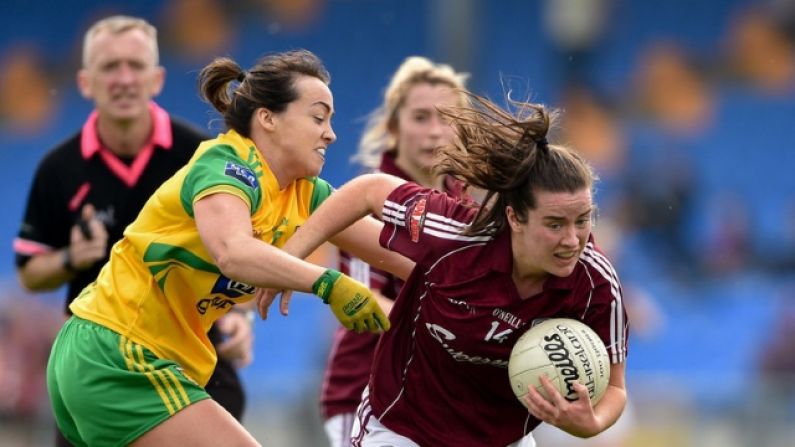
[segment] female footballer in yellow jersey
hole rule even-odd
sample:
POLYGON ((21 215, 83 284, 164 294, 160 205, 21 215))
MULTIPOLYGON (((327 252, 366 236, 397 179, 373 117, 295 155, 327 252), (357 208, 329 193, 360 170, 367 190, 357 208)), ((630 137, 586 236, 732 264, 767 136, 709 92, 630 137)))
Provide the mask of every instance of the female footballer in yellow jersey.
MULTIPOLYGON (((259 445, 247 431, 203 390, 217 358, 206 333, 212 323, 235 305, 252 299, 257 287, 285 288, 314 292, 330 305, 335 315, 348 329, 376 331, 389 329, 389 322, 366 286, 334 270, 322 268, 290 256, 278 249, 332 191, 326 182, 316 177, 323 166, 326 149, 336 138, 330 123, 334 111, 327 70, 315 55, 304 50, 265 56, 247 73, 230 59, 218 58, 200 72, 201 95, 222 114, 229 131, 201 144, 191 161, 156 191, 113 249, 96 282, 87 287, 70 307, 74 315, 64 326, 54 344, 47 371, 48 388, 58 427, 74 445, 200 446, 259 445)), ((407 274, 412 263, 372 246, 362 253, 349 243, 358 233, 379 231, 376 222, 369 220, 334 241, 366 258, 407 274)))

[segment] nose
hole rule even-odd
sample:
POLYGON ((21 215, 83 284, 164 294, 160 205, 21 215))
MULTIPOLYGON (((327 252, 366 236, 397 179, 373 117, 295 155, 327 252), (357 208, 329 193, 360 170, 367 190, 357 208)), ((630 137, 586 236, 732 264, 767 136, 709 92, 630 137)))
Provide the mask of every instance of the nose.
POLYGON ((136 73, 134 69, 128 64, 123 63, 119 65, 117 72, 117 81, 124 83, 129 83, 134 81, 136 73))
POLYGON ((329 125, 327 130, 324 132, 322 138, 328 143, 326 144, 331 144, 336 141, 337 138, 335 132, 334 134, 333 128, 329 125))
POLYGON ((434 115, 431 121, 430 134, 432 137, 439 138, 443 135, 445 131, 449 126, 440 116, 434 115))
POLYGON ((572 226, 566 226, 563 235, 562 233, 561 245, 565 247, 569 247, 573 248, 579 246, 580 240, 578 236, 578 232, 576 227, 572 226))

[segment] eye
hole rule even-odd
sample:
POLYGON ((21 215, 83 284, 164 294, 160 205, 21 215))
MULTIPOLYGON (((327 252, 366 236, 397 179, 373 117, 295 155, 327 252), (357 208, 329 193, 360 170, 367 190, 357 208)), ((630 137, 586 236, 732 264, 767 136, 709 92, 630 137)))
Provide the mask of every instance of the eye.
POLYGON ((101 71, 106 72, 106 73, 111 72, 117 69, 119 65, 120 64, 116 61, 112 61, 101 65, 101 71))
POLYGON ((138 61, 131 61, 129 64, 131 69, 132 69, 136 71, 142 71, 146 68, 146 64, 142 62, 138 61))
POLYGON ((324 121, 324 117, 322 116, 314 116, 313 119, 314 119, 316 123, 320 124, 324 121))
POLYGON ((550 229, 557 230, 563 227, 562 226, 560 223, 551 223, 547 225, 550 229))
POLYGON ((419 114, 415 114, 413 118, 415 122, 422 123, 423 123, 429 120, 429 115, 425 113, 421 113, 419 114))

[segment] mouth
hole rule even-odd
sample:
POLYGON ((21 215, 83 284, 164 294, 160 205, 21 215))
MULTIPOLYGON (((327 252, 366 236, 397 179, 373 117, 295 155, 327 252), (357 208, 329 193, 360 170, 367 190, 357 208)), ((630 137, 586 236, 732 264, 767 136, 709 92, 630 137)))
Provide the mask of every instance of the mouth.
POLYGON ((577 259, 579 255, 579 251, 568 251, 556 253, 553 256, 560 261, 564 263, 569 263, 577 259))
POLYGON ((327 148, 323 147, 320 147, 315 149, 315 150, 325 161, 325 156, 327 148))
POLYGON ((112 100, 133 100, 138 98, 138 96, 135 92, 128 90, 120 90, 111 95, 112 100))

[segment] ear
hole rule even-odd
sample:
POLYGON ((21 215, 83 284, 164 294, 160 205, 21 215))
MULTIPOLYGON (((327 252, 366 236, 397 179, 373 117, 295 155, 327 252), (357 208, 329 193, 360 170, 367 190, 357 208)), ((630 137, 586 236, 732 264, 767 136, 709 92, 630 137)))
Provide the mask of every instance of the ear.
POLYGON ((152 82, 152 89, 150 93, 151 97, 155 97, 159 95, 164 85, 166 71, 164 67, 158 66, 155 70, 154 78, 152 82))
POLYGON ((78 71, 76 77, 77 85, 80 91, 81 95, 85 98, 90 100, 93 96, 92 94, 90 80, 89 78, 90 76, 87 70, 84 68, 78 71))
POLYGON ((517 218, 517 216, 515 212, 511 206, 506 206, 505 210, 507 221, 513 232, 519 232, 521 228, 522 224, 517 218))
POLYGON ((268 109, 264 107, 261 107, 255 110, 255 119, 257 123, 265 130, 270 132, 274 131, 276 127, 275 118, 274 114, 268 109))

